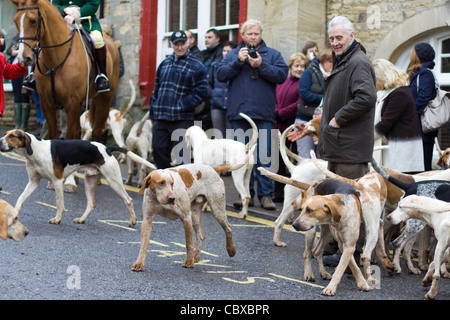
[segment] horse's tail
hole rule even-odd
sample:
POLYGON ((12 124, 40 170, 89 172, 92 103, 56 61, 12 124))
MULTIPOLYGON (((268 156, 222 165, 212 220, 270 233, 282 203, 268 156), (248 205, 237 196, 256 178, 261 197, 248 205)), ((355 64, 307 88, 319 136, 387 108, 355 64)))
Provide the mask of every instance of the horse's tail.
POLYGON ((122 118, 125 116, 135 101, 136 95, 135 88, 133 84, 132 80, 129 80, 130 88, 131 86, 131 91, 132 91, 130 100, 126 108, 125 108, 120 112, 119 117, 122 118))
POLYGON ((120 152, 125 154, 129 157, 134 161, 143 165, 150 168, 150 169, 155 170, 158 168, 153 164, 141 157, 131 151, 130 151, 125 148, 120 147, 116 146, 107 146, 108 149, 112 152, 120 152))

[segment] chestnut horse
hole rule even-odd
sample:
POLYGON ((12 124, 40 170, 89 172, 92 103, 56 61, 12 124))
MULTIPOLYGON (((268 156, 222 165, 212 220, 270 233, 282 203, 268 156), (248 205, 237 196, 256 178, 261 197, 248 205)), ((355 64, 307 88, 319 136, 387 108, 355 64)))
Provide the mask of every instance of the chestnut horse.
POLYGON ((70 30, 57 8, 47 0, 10 0, 18 7, 14 19, 19 35, 19 60, 24 61, 26 65, 36 65, 35 70, 36 87, 41 100, 41 107, 47 123, 49 139, 58 139, 57 129, 56 110, 57 106, 65 107, 67 115, 67 130, 66 139, 81 139, 81 129, 80 124, 81 104, 88 94, 91 99, 89 105, 93 130, 91 140, 100 141, 109 111, 110 103, 115 94, 119 79, 119 50, 110 37, 104 35, 105 42, 107 47, 107 73, 110 83, 111 91, 102 93, 98 93, 94 90, 90 70, 95 67, 87 56, 85 49, 77 29, 70 30))

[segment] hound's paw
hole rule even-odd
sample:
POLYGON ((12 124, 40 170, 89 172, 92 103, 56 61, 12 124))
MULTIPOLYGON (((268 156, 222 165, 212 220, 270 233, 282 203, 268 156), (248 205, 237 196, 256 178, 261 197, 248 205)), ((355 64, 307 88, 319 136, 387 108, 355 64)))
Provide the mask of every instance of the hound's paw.
POLYGON ((322 291, 322 295, 330 296, 334 296, 336 292, 336 288, 333 288, 327 287, 322 291))
POLYGON ((129 221, 129 227, 134 227, 135 226, 137 222, 136 218, 132 219, 129 221))
POLYGON ((84 224, 85 220, 82 220, 81 218, 77 218, 72 221, 75 223, 80 224, 84 224))
POLYGON ((182 267, 187 268, 193 268, 194 266, 194 262, 195 261, 191 260, 186 259, 182 264, 182 267))
POLYGON ((287 244, 284 242, 278 240, 279 241, 275 240, 277 241, 274 241, 274 245, 278 247, 287 247, 287 244))
POLYGON ((61 220, 59 219, 53 218, 49 220, 49 223, 52 224, 60 224, 61 220))
POLYGON ((315 278, 313 274, 311 273, 309 274, 304 274, 304 280, 307 281, 311 282, 315 282, 315 278))
POLYGON ((141 272, 144 270, 144 264, 140 262, 135 262, 132 266, 132 271, 141 272))

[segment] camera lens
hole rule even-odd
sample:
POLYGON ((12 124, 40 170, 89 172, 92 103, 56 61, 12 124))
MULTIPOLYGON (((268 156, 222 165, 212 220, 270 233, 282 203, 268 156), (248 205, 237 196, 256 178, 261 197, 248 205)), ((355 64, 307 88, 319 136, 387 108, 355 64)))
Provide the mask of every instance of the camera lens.
POLYGON ((255 45, 250 45, 249 49, 248 50, 248 55, 252 58, 254 59, 257 58, 257 54, 255 49, 254 46, 255 45))

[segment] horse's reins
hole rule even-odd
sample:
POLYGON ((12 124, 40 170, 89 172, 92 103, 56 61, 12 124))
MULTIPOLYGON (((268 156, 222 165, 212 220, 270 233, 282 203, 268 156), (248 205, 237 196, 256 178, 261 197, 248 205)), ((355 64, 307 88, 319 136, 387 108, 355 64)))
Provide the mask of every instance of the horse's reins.
POLYGON ((28 46, 32 50, 36 57, 36 65, 40 73, 46 75, 51 75, 51 85, 53 101, 56 107, 58 104, 56 100, 55 78, 55 74, 57 70, 62 68, 67 60, 71 52, 72 48, 73 41, 76 31, 76 29, 71 30, 71 35, 69 39, 59 44, 54 45, 40 46, 41 34, 41 25, 45 30, 45 24, 40 11, 40 7, 28 7, 24 8, 18 8, 17 11, 34 10, 38 10, 38 22, 37 33, 35 37, 19 37, 18 41, 28 46), (59 47, 69 43, 70 41, 70 45, 66 55, 63 60, 58 66, 54 68, 50 68, 43 63, 43 65, 47 70, 44 74, 39 63, 39 55, 42 49, 53 48, 59 47), (38 42, 34 48, 27 44, 24 40, 30 40, 38 42))

